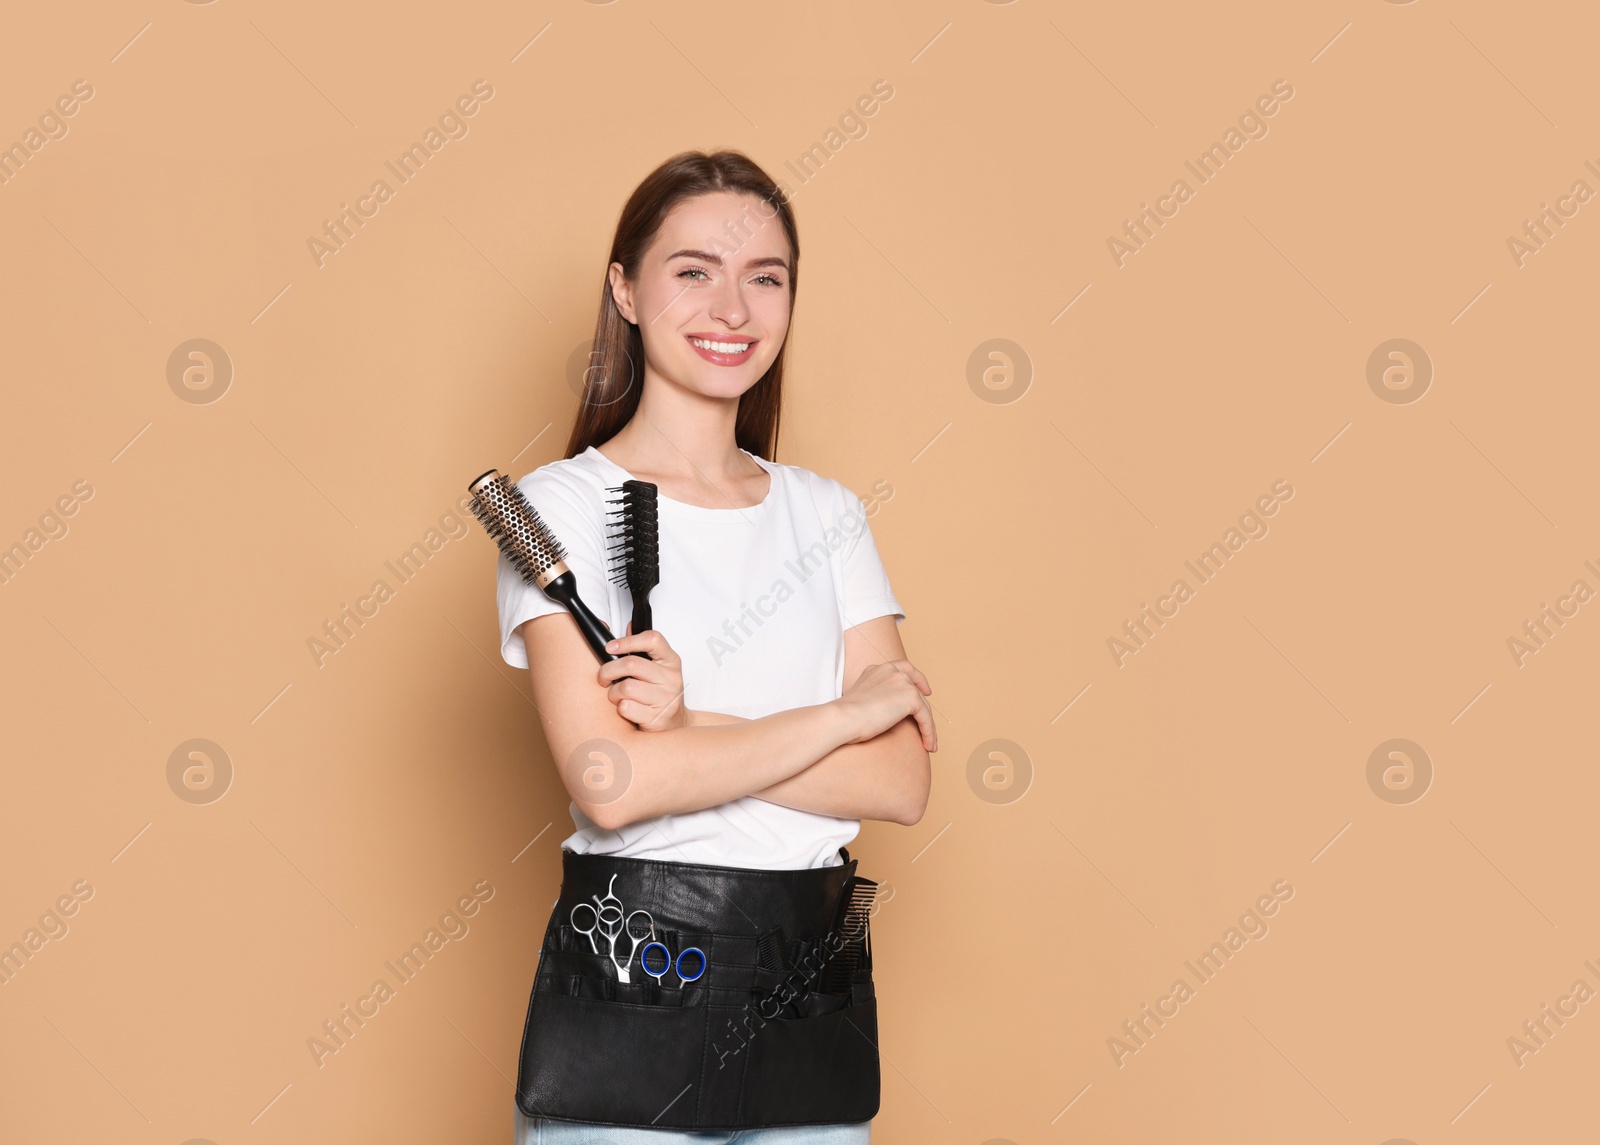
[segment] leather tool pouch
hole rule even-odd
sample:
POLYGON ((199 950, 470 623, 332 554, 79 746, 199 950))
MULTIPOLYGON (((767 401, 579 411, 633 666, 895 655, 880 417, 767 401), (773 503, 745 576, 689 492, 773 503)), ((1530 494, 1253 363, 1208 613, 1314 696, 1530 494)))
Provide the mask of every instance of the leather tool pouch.
MULTIPOLYGON (((880 1108, 880 1074, 868 920, 876 883, 855 876, 856 863, 842 849, 843 865, 778 872, 563 852, 563 883, 545 932, 520 1051, 516 1099, 525 1116, 627 1127, 718 1130, 868 1121, 880 1108), (658 983, 632 958, 629 983, 620 983, 603 937, 598 955, 569 922, 573 906, 605 895, 610 888, 630 912, 644 908, 654 917, 656 936, 673 953, 696 946, 708 956, 705 975, 685 985, 671 969, 658 983)), ((631 945, 624 935, 616 948, 619 962, 631 945)))

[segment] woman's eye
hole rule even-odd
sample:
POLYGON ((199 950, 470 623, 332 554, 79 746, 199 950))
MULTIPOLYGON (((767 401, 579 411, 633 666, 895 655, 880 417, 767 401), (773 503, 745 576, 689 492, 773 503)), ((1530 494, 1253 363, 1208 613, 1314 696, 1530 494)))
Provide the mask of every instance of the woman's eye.
POLYGON ((695 275, 705 276, 705 272, 701 269, 691 267, 679 272, 678 277, 683 277, 695 275))
POLYGON ((763 274, 756 277, 758 282, 764 280, 764 284, 777 286, 781 287, 783 284, 781 279, 771 274, 763 274))

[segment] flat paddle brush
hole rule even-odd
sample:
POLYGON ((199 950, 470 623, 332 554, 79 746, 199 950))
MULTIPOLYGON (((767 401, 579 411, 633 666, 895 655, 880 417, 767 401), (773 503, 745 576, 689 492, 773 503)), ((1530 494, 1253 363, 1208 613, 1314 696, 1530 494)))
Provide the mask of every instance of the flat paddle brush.
POLYGON ((659 582, 659 528, 656 484, 628 479, 620 488, 614 487, 608 491, 622 494, 609 502, 620 506, 610 511, 612 535, 610 539, 612 583, 625 586, 632 597, 631 633, 636 634, 653 628, 649 594, 659 582))
POLYGON ((577 579, 565 562, 566 551, 516 484, 493 468, 469 484, 472 511, 522 578, 568 609, 595 655, 603 663, 620 658, 604 647, 614 637, 606 625, 585 605, 577 591, 577 579))

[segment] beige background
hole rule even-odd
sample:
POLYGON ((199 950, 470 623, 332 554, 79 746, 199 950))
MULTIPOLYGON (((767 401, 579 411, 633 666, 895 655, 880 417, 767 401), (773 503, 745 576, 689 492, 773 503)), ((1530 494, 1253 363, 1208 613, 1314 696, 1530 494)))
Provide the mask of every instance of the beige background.
POLYGON ((1457 3, 1095 7, 1018 3, 268 5, 160 3, 10 9, 0 142, 18 141, 81 78, 95 93, 0 188, 6 381, 0 544, 21 543, 77 481, 94 491, 0 589, 7 783, 0 821, 0 943, 20 942, 79 880, 93 894, 0 990, 0 1140, 22 1142, 506 1141, 523 1013, 568 819, 523 677, 496 656, 492 545, 472 522, 401 587, 384 565, 427 536, 484 468, 522 474, 559 456, 575 409, 566 362, 588 336, 614 217, 638 178, 678 148, 737 146, 795 186, 804 260, 779 458, 891 496, 871 522, 906 618, 908 654, 933 680, 942 746, 928 815, 913 828, 871 823, 853 849, 889 898, 875 922, 885 1083, 875 1142, 1499 1142, 1591 1126, 1600 1005, 1586 1004, 1520 1065, 1507 1041, 1600 965, 1593 887, 1593 696, 1600 604, 1588 603, 1520 666, 1506 641, 1580 579, 1600 590, 1591 328, 1600 204, 1591 200, 1519 266, 1506 241, 1600 166, 1588 6, 1457 3), (460 936, 319 1069, 306 1043, 477 883, 494 891, 460 936), (306 243, 480 79, 495 95, 320 269, 306 243), (1136 1054, 1108 1046, 1280 879, 1294 895, 1136 1054), (1280 479, 1295 492, 1208 585, 1184 570, 1280 479), (1207 185, 1184 170, 1280 79, 1295 92, 1207 185), (879 79, 895 94, 807 183, 786 172, 879 79), (1368 357, 1396 337, 1420 346, 1434 373, 1426 393, 1369 386, 1368 357), (1120 269, 1106 241, 1182 177, 1196 194, 1120 269), (306 642, 381 577, 395 595, 320 668, 306 642), (1120 668, 1106 642, 1181 577, 1194 596, 1120 668), (1433 776, 1396 791, 1368 784, 1368 756, 1395 737, 1422 747, 1433 776), (168 757, 196 737, 220 746, 233 774, 195 792, 168 782, 168 757), (201 337, 221 347, 234 375, 178 396, 168 358, 201 337), (1017 344, 988 389, 968 363, 993 338, 1017 344))

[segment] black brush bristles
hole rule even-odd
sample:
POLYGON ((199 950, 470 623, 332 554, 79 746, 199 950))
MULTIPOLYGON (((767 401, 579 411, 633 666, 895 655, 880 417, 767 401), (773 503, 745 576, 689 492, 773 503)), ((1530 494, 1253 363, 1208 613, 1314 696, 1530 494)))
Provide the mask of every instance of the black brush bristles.
POLYGON ((613 487, 610 491, 622 494, 608 502, 620 506, 610 511, 610 538, 612 583, 625 586, 632 598, 631 632, 635 634, 654 628, 648 596, 660 580, 657 486, 652 483, 629 479, 619 488, 613 487))

